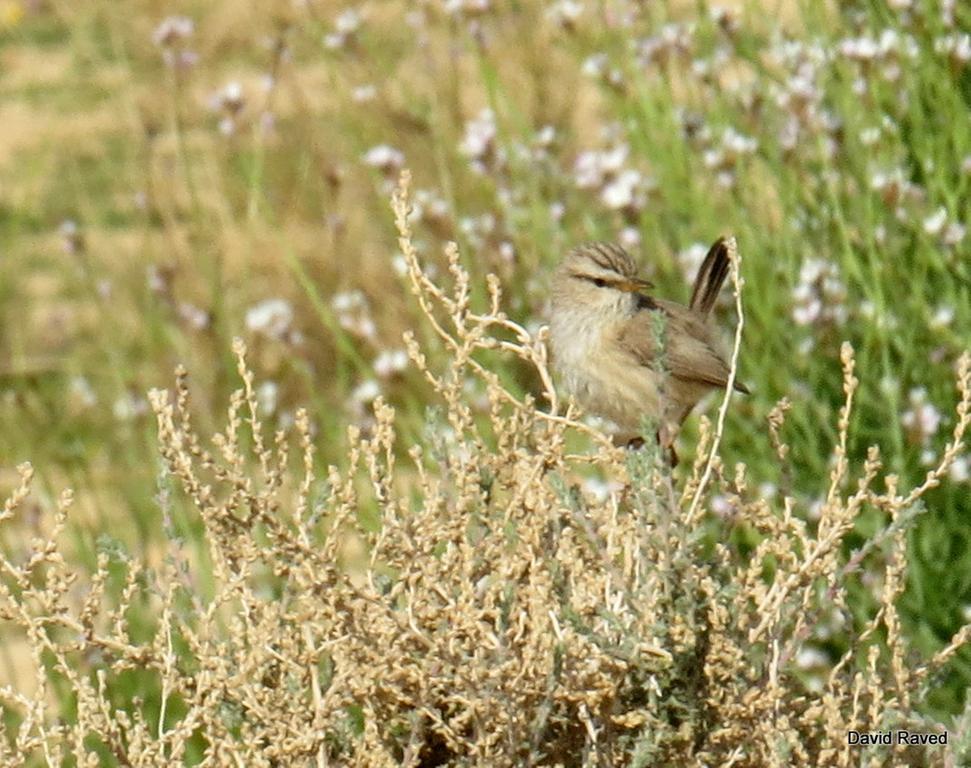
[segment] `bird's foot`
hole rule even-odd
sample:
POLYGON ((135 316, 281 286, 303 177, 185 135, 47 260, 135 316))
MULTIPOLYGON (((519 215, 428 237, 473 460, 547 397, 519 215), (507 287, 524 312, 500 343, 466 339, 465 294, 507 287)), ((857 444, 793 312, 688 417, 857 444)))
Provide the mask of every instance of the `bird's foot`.
MULTIPOLYGON (((661 427, 657 431, 655 436, 657 444, 661 449, 662 453, 665 454, 672 469, 676 467, 680 461, 674 446, 674 440, 672 436, 672 431, 665 427, 661 427)), ((640 450, 645 446, 646 442, 642 436, 636 436, 621 443, 627 450, 640 450)))
POLYGON ((675 448, 675 441, 677 434, 677 430, 666 424, 660 427, 656 434, 658 444, 664 452, 666 452, 669 463, 672 469, 676 468, 679 462, 679 458, 675 448))

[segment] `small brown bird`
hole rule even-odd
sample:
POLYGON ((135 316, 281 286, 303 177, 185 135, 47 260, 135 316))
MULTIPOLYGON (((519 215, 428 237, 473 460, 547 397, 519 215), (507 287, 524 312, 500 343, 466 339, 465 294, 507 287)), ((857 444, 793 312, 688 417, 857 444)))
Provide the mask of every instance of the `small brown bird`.
MULTIPOLYGON (((552 282, 551 342, 556 368, 569 393, 590 411, 614 421, 631 442, 637 442, 644 416, 658 424, 658 440, 669 449, 681 424, 703 395, 726 386, 730 370, 707 320, 731 266, 725 238, 720 238, 712 245, 699 270, 688 306, 652 297, 644 292, 654 285, 638 277, 633 258, 618 244, 588 243, 573 249, 555 271, 552 282)), ((736 380, 735 389, 746 394, 749 390, 736 380)))

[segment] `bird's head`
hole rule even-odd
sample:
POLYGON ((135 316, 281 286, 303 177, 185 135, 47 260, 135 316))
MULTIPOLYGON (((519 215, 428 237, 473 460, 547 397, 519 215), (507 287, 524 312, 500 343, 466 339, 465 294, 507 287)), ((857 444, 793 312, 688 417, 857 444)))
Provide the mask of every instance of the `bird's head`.
POLYGON ((631 256, 619 245, 597 242, 583 244, 571 250, 554 273, 552 294, 554 305, 586 308, 591 311, 631 307, 637 305, 637 295, 654 286, 650 282, 637 276, 637 267, 631 256))

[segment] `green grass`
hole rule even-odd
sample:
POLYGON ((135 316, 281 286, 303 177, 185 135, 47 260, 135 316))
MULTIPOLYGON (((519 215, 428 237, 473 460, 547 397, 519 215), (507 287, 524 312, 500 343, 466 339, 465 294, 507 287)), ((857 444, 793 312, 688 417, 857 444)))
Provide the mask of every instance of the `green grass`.
MULTIPOLYGON (((341 51, 324 50, 320 37, 332 29, 331 18, 255 11, 244 24, 224 2, 196 8, 196 33, 187 44, 202 56, 178 93, 149 37, 159 13, 151 2, 117 6, 103 1, 30 13, 4 40, 37 51, 70 49, 70 68, 58 79, 0 87, 7 101, 37 109, 37 138, 23 151, 0 156, 0 221, 6 245, 0 266, 0 466, 30 458, 51 488, 73 485, 103 527, 116 527, 128 545, 150 548, 159 531, 153 426, 145 416, 118 420, 111 411, 118 398, 166 384, 177 361, 192 371, 203 423, 216 423, 234 382, 229 340, 246 334, 245 311, 264 298, 284 297, 293 304, 303 344, 256 339, 254 365, 281 388, 281 414, 305 403, 314 413, 322 464, 341 460, 345 425, 362 416, 348 401, 379 348, 399 347, 402 330, 415 326, 416 310, 392 267, 395 244, 383 175, 360 162, 366 149, 386 142, 404 151, 418 188, 436 190, 452 208, 446 222, 415 224, 429 261, 442 267, 441 244, 455 238, 474 276, 497 270, 504 279, 508 311, 519 320, 539 318, 545 298, 544 273, 576 242, 633 227, 662 294, 684 299, 687 292, 675 255, 690 244, 734 232, 742 252, 747 322, 740 375, 754 390, 731 411, 723 446, 726 463, 746 462, 753 482, 787 486, 770 448, 764 418, 782 395, 794 400, 785 433, 796 470, 789 491, 808 502, 826 476, 840 402, 839 346, 846 339, 856 348, 860 387, 850 452, 857 463, 874 442, 905 486, 923 479, 922 450, 941 450, 949 427, 953 362, 971 338, 971 276, 967 238, 948 248, 925 230, 923 221, 943 205, 951 222, 969 220, 971 175, 961 162, 971 155, 971 67, 956 68, 933 48, 943 31, 936 2, 917 3, 927 21, 909 28, 882 2, 844 4, 842 14, 812 2, 786 22, 752 10, 730 40, 705 13, 654 4, 630 28, 607 29, 593 9, 575 33, 554 28, 537 4, 502 3, 483 19, 484 46, 463 19, 430 18, 425 49, 404 22, 404 3, 374 8, 356 43, 341 51), (652 175, 657 185, 640 211, 612 211, 572 179, 577 152, 609 146, 596 137, 608 125, 630 149, 626 165, 652 175), (788 36, 833 52, 834 61, 816 64, 810 118, 796 147, 785 149, 778 138, 793 112, 777 102, 793 71, 766 54, 781 23, 788 36), (797 325, 792 296, 803 264, 812 257, 831 265, 842 285, 844 322, 797 325), (733 188, 721 188, 703 153, 682 135, 680 113, 698 114, 716 140, 728 127, 758 141, 755 151, 738 159, 733 188), (886 30, 912 36, 918 54, 901 59, 899 79, 888 83, 878 62, 864 69, 838 55, 838 40, 886 30), (631 42, 679 19, 698 25, 691 54, 643 67, 631 57, 631 42), (507 161, 478 174, 458 149, 465 126, 485 106, 496 113, 496 145, 507 161), (206 104, 209 94, 237 75, 246 83, 248 103, 235 138, 223 138, 206 104), (913 443, 900 422, 911 389, 920 386, 946 418, 926 446, 913 443), (341 327, 330 302, 335 293, 357 287, 368 297, 376 332, 367 343, 341 327), (922 191, 897 214, 872 187, 873 173, 897 168, 922 191), (283 26, 291 49, 270 100, 253 85, 273 60, 261 42, 283 26), (84 259, 61 253, 56 232, 64 218, 76 219, 90 244, 84 259), (585 58, 600 52, 624 79, 619 90, 580 74, 585 58), (187 301, 215 314, 212 327, 196 331, 179 318, 178 305, 187 301), (547 122, 557 127, 557 141, 543 157, 520 152, 547 122), (76 376, 89 381, 98 401, 89 407, 66 408, 76 376), (155 293, 145 286, 150 264, 173 271, 170 294, 155 293), (723 48, 728 60, 712 60, 713 86, 690 74, 691 61, 714 57, 723 48), (108 131, 96 119, 86 134, 82 117, 107 104, 118 118, 108 131), (494 231, 471 235, 458 220, 492 215, 494 231), (375 102, 355 103, 350 90, 368 82, 379 87, 375 102), (107 90, 100 75, 120 67, 128 73, 120 90, 107 90), (266 106, 277 115, 274 134, 262 135, 258 115, 266 106), (930 325, 941 305, 955 313, 947 328, 930 325), (875 144, 863 143, 861 131, 880 128, 875 144), (80 124, 71 135, 57 129, 69 117, 80 124), (502 242, 511 243, 517 258, 499 257, 502 242), (158 137, 147 138, 139 123, 157 125, 158 137), (553 203, 564 206, 560 222, 548 215, 553 203), (862 70, 867 94, 853 91, 862 70)), ((950 638, 971 598, 968 482, 933 490, 910 542, 911 578, 904 600, 908 635, 925 652, 950 638)), ((399 411, 404 436, 420 434, 425 417, 423 383, 409 372, 380 384, 399 411)), ((938 704, 956 710, 971 671, 964 656, 938 704)), ((530 387, 529 378, 495 358, 504 380, 530 387)), ((958 28, 971 26, 969 11, 958 3, 958 28)), ((682 453, 690 455, 691 423, 682 453)))

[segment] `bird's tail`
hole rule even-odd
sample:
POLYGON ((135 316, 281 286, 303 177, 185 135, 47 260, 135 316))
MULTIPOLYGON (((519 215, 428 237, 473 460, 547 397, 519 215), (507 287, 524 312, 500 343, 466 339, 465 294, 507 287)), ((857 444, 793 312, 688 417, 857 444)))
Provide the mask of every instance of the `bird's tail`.
POLYGON ((703 316, 707 316, 714 305, 723 284, 730 271, 730 259, 725 237, 720 237, 710 248, 698 272, 693 288, 689 306, 703 316))

